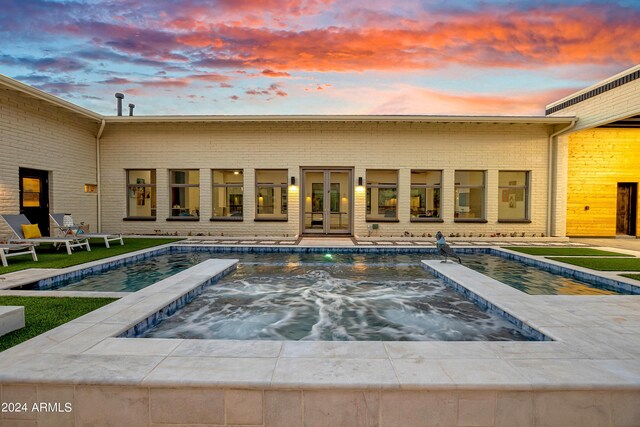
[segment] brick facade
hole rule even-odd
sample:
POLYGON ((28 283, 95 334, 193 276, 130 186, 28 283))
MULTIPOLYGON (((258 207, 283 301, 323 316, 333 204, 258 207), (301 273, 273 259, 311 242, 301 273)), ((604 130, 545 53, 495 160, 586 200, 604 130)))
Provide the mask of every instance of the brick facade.
MULTIPOLYGON (((96 160, 95 137, 98 127, 95 121, 83 118, 66 110, 9 89, 0 89, 0 190, 0 213, 14 214, 19 212, 19 167, 49 171, 50 212, 68 212, 74 214, 74 219, 95 226, 97 222, 97 195, 84 193, 84 184, 96 184, 96 160)), ((0 220, 0 239, 11 235, 10 229, 0 220)))
MULTIPOLYGON (((241 123, 109 123, 101 139, 101 158, 103 217, 103 228, 131 233, 137 232, 154 234, 156 229, 167 233, 254 236, 293 236, 300 233, 299 192, 289 191, 289 213, 287 222, 255 222, 255 169, 284 169, 300 183, 300 167, 348 167, 354 169, 354 186, 359 176, 366 179, 366 169, 395 169, 399 170, 398 187, 398 223, 380 222, 379 236, 400 236, 406 232, 420 235, 441 230, 446 233, 516 233, 539 234, 546 232, 548 136, 552 131, 550 126, 541 124, 489 123, 462 123, 332 122, 324 123, 302 122, 241 123), (443 223, 416 223, 410 221, 410 169, 443 169, 442 214, 443 223), (211 222, 211 169, 244 169, 244 220, 240 222, 211 222), (531 181, 529 190, 531 223, 498 224, 498 174, 500 170, 530 171, 531 181), (487 170, 485 194, 486 223, 454 223, 454 170, 487 170), (196 222, 166 221, 169 214, 169 174, 170 169, 200 169, 200 220, 196 222), (122 221, 126 215, 126 169, 157 169, 157 221, 122 221)), ((354 235, 368 235, 365 219, 365 193, 354 192, 354 235)))

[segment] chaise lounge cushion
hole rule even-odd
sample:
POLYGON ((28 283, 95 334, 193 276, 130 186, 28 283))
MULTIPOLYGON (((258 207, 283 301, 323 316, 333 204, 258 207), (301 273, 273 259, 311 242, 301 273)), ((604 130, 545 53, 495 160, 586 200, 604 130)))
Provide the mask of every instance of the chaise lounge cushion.
POLYGON ((20 225, 25 239, 42 238, 42 235, 37 224, 33 224, 29 225, 25 224, 20 225))

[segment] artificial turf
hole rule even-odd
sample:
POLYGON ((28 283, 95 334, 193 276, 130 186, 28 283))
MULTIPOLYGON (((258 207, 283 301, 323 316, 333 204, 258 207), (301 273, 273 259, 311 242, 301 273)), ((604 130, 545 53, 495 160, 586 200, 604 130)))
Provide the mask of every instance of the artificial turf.
POLYGON ((605 251, 589 248, 571 248, 549 247, 504 247, 507 249, 531 255, 548 256, 605 256, 628 257, 633 257, 629 255, 615 252, 605 251))
POLYGON ((38 261, 34 262, 30 255, 24 255, 8 258, 8 267, 0 267, 0 275, 11 272, 32 268, 63 268, 84 263, 156 246, 177 241, 182 239, 168 238, 124 238, 125 245, 121 245, 116 242, 111 242, 109 249, 105 248, 103 239, 90 239, 91 251, 75 248, 72 255, 67 255, 65 248, 55 249, 52 245, 46 244, 42 244, 36 247, 36 252, 38 257, 38 261))
POLYGON ((601 271, 640 271, 640 258, 585 258, 563 257, 550 257, 549 259, 574 265, 601 271))
POLYGON ((3 351, 85 314, 116 300, 112 298, 84 298, 62 297, 29 297, 5 296, 0 298, 0 306, 25 306, 25 327, 0 337, 0 351, 3 351))
POLYGON ((621 276, 633 279, 640 281, 640 274, 622 274, 621 276))

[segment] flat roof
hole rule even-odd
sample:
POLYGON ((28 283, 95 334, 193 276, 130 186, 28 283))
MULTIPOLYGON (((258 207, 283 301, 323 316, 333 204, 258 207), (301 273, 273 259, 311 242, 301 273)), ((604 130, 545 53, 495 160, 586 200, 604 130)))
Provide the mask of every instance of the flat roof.
POLYGON ((535 124, 567 124, 576 120, 574 116, 556 116, 552 117, 542 116, 460 116, 438 115, 176 115, 172 116, 104 116, 106 123, 154 123, 165 122, 169 123, 182 122, 409 122, 432 123, 490 123, 535 124))

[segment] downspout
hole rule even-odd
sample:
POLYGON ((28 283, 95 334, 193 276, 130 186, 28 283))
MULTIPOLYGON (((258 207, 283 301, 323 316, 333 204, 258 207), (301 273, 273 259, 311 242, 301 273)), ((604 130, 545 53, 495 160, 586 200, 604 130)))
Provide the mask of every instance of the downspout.
POLYGON ((575 127, 578 119, 573 119, 568 126, 550 135, 548 141, 548 192, 546 237, 551 237, 552 225, 551 221, 553 209, 555 206, 555 201, 556 171, 555 169, 556 153, 553 147, 553 139, 575 127))
POLYGON ((97 231, 100 232, 102 231, 101 198, 101 180, 100 163, 101 165, 100 156, 100 138, 104 130, 106 122, 103 118, 101 121, 100 127, 96 136, 96 168, 97 176, 96 174, 97 194, 97 231))

